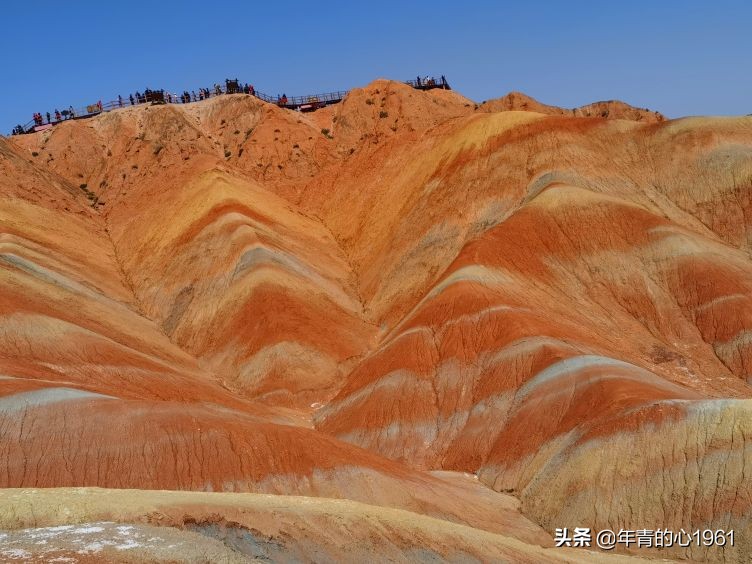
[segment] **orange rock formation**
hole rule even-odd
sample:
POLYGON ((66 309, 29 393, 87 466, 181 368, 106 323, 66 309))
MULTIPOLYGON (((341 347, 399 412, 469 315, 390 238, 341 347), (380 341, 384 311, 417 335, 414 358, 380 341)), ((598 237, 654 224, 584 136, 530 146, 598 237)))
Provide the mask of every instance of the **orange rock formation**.
MULTIPOLYGON (((352 538, 386 557, 601 561, 604 553, 551 548, 554 528, 633 529, 736 529, 736 546, 626 550, 636 556, 742 561, 752 555, 752 483, 748 478, 752 432, 752 117, 664 120, 662 115, 611 101, 563 111, 515 93, 479 106, 453 91, 417 91, 403 84, 380 80, 313 114, 299 114, 238 94, 187 105, 128 108, 0 142, 0 481, 2 488, 115 488, 182 491, 160 501, 163 523, 139 504, 118 513, 97 504, 98 490, 5 491, 8 513, 0 512, 1 528, 23 529, 99 521, 164 525, 210 536, 205 554, 236 553, 225 529, 252 526, 246 514, 267 515, 262 533, 279 544, 265 556, 285 553, 308 559, 316 547, 330 558, 365 558, 362 548, 339 552, 340 538, 320 539, 293 523, 309 518, 324 531, 343 518, 351 522, 352 538), (349 499, 340 503, 284 498, 282 510, 237 492, 349 499), (77 517, 49 510, 57 494, 77 517), (220 499, 186 492, 236 492, 220 499), (390 545, 381 531, 403 528, 390 545), (273 510, 287 517, 275 525, 268 518, 273 510)), ((13 532, 8 549, 41 555, 23 532, 13 532)), ((59 554, 75 553, 68 540, 61 540, 59 554)), ((158 558, 156 546, 138 556, 158 558)))

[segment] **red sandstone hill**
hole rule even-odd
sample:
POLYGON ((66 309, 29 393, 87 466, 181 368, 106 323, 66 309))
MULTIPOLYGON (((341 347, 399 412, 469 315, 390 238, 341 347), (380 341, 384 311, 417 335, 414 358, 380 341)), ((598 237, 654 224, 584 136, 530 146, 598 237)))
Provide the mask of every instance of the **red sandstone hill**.
MULTIPOLYGON (((752 117, 666 120, 658 114, 611 101, 564 111, 516 94, 477 106, 454 91, 417 91, 403 84, 379 80, 310 115, 286 110, 240 94, 183 106, 137 106, 0 142, 0 486, 0 508, 0 548, 39 559, 77 555, 84 535, 66 527, 81 525, 104 550, 86 557, 116 560, 123 531, 176 544, 181 558, 296 558, 429 560, 602 561, 605 553, 551 548, 556 527, 736 529, 736 546, 627 551, 633 556, 742 561, 752 555, 752 490, 745 470, 752 460, 752 277, 752 117), (54 541, 46 547, 33 542, 39 533, 54 541), (119 507, 102 501, 108 491, 119 507)), ((164 558, 157 542, 141 546, 132 559, 164 558)))
POLYGON ((665 117, 657 111, 634 107, 621 101, 615 100, 596 102, 572 109, 567 109, 544 104, 531 97, 519 92, 511 92, 500 98, 487 101, 479 106, 478 110, 488 112, 511 111, 531 111, 551 115, 564 115, 576 117, 599 117, 611 119, 621 119, 633 121, 652 123, 665 121, 665 117))

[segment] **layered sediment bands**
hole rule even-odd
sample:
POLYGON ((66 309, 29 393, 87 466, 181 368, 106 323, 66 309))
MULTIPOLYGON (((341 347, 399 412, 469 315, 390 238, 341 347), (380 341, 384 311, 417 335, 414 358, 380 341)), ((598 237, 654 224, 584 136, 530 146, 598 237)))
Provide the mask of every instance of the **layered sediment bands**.
POLYGON ((678 206, 728 243, 750 252, 750 222, 751 214, 750 187, 752 183, 752 148, 749 143, 749 136, 752 131, 752 116, 740 118, 688 118, 669 123, 657 130, 650 140, 650 147, 653 161, 662 164, 654 167, 656 174, 656 188, 678 206), (689 153, 686 159, 677 158, 675 148, 678 144, 689 153))
MULTIPOLYGON (((7 487, 87 486, 273 493, 343 498, 439 518, 457 547, 471 542, 452 528, 462 524, 477 533, 513 537, 529 546, 514 554, 487 536, 481 548, 451 554, 424 525, 409 524, 433 557, 541 560, 571 554, 544 550, 555 527, 737 529, 737 547, 716 550, 674 548, 660 556, 733 561, 748 560, 751 506, 747 472, 752 368, 752 267, 749 254, 752 118, 698 118, 664 121, 660 115, 613 102, 563 111, 517 95, 479 106, 451 91, 418 91, 390 81, 375 81, 335 105, 304 116, 241 95, 182 106, 129 108, 0 143, 0 483, 7 487)), ((415 556, 415 544, 389 544, 378 531, 392 531, 393 516, 375 521, 358 508, 352 538, 370 531, 377 551, 415 556)), ((305 559, 317 545, 333 559, 357 554, 336 552, 339 531, 326 542, 284 526, 267 534, 299 539, 281 546, 305 559)), ((227 523, 198 512, 190 527, 170 514, 169 525, 227 540, 227 523)), ((95 512, 81 517, 95 521, 120 518, 95 512)), ((257 538, 233 532, 233 543, 257 538)))
MULTIPOLYGON (((381 345, 352 372, 344 389, 316 415, 319 429, 396 459, 431 468, 439 467, 478 472, 481 481, 496 489, 515 492, 523 498, 523 509, 551 530, 559 523, 585 519, 591 527, 638 527, 640 522, 662 523, 658 492, 688 492, 680 485, 665 488, 659 478, 650 481, 650 512, 633 510, 644 490, 632 490, 621 469, 636 455, 611 447, 629 427, 636 427, 677 456, 670 462, 672 477, 691 472, 692 463, 682 459, 673 441, 663 442, 661 432, 646 420, 626 417, 663 404, 713 405, 715 397, 749 397, 746 310, 752 278, 748 255, 721 232, 697 224, 695 218, 645 192, 627 193, 622 186, 610 190, 600 182, 578 180, 581 187, 570 185, 575 175, 531 182, 518 204, 510 204, 499 223, 470 240, 386 336, 381 345), (597 430, 601 441, 577 451, 582 465, 611 468, 611 473, 583 475, 566 467, 572 442, 597 430), (612 487, 622 492, 602 515, 597 499, 612 487), (590 517, 582 506, 568 513, 570 493, 577 491, 589 502, 590 517), (562 496, 548 496, 554 474, 562 496)), ((709 474, 718 498, 737 499, 736 514, 716 517, 691 509, 680 519, 665 517, 677 526, 698 527, 722 522, 747 532, 750 503, 743 486, 743 471, 730 472, 732 479, 714 480, 725 468, 698 462, 709 474)), ((732 426, 723 452, 741 469, 751 456, 740 441, 731 444, 732 426)), ((716 557, 699 549, 682 554, 693 558, 716 557)), ((641 454, 651 447, 633 442, 628 444, 641 454)), ((657 462, 650 457, 633 476, 657 462)), ((677 413, 678 425, 692 425, 677 413)), ((750 417, 744 401, 737 408, 750 417)), ((480 165, 475 158, 466 167, 480 165)))
MULTIPOLYGON (((583 394, 590 376, 556 362, 582 357, 584 369, 593 364, 593 377, 606 376, 614 382, 601 384, 593 398, 580 404, 595 418, 592 401, 605 403, 610 395, 620 400, 617 410, 632 407, 627 399, 632 391, 644 402, 666 398, 686 399, 725 394, 747 395, 744 373, 733 373, 716 353, 715 340, 692 314, 694 305, 673 297, 696 295, 696 289, 687 283, 703 279, 704 269, 678 277, 676 273, 687 267, 682 250, 691 244, 697 255, 725 252, 727 259, 715 262, 721 277, 732 282, 752 279, 739 251, 702 236, 666 228, 666 221, 633 204, 560 185, 544 191, 500 225, 466 246, 444 276, 383 342, 380 348, 360 364, 338 396, 318 413, 321 428, 395 458, 423 461, 429 467, 441 463, 453 447, 471 442, 461 436, 465 425, 486 435, 503 428, 508 417, 530 397, 525 390, 539 380, 556 390, 568 380, 555 378, 548 382, 546 374, 575 372, 577 391, 583 394), (419 406, 414 409, 399 408, 400 404, 419 406)), ((745 316, 729 315, 726 324, 731 334, 743 330, 745 316)), ((714 286, 715 293, 724 293, 723 287, 714 286)), ((579 403, 562 392, 565 400, 579 403)))
POLYGON ((545 532, 519 514, 518 501, 491 491, 469 478, 421 473, 315 431, 217 405, 158 401, 134 401, 69 388, 55 387, 9 394, 0 399, 0 432, 3 438, 0 454, 5 462, 2 473, 3 487, 49 487, 78 485, 116 488, 269 493, 351 499, 382 506, 402 508, 493 532, 500 532, 538 544, 551 544, 545 532))
POLYGON ((152 321, 140 315, 132 294, 122 280, 113 250, 99 219, 64 180, 28 170, 18 156, 4 152, 1 163, 9 178, 19 178, 18 192, 3 198, 0 210, 3 219, 0 246, 0 367, 5 377, 0 383, 3 389, 35 388, 51 385, 57 382, 107 394, 115 387, 120 397, 191 398, 210 401, 217 396, 231 402, 237 401, 219 387, 215 389, 201 378, 202 372, 195 360, 171 342, 152 321), (188 381, 195 382, 193 387, 185 386, 188 381))
POLYGON ((289 496, 270 496, 247 494, 209 494, 194 492, 155 492, 71 488, 47 490, 7 490, 1 493, 0 527, 16 529, 2 539, 14 549, 26 551, 29 556, 60 554, 67 556, 80 554, 79 550, 98 541, 99 551, 89 549, 89 553, 109 555, 119 545, 119 555, 142 554, 149 557, 160 555, 159 547, 147 541, 151 537, 164 538, 175 544, 171 558, 188 558, 203 548, 213 557, 242 562, 254 557, 261 560, 338 561, 367 561, 375 558, 398 562, 426 562, 467 560, 529 562, 631 562, 635 559, 583 551, 546 548, 510 536, 492 533, 402 510, 382 508, 346 500, 331 500, 289 496), (128 539, 142 539, 138 546, 124 542, 128 539), (48 541, 41 546, 33 541, 40 538, 48 541), (71 508, 61 515, 60 505, 71 508), (202 543, 199 534, 208 540, 202 543))
MULTIPOLYGON (((520 491, 524 512, 547 528, 557 527, 556 523, 577 521, 596 528, 627 528, 639 522, 654 529, 664 526, 678 530, 713 529, 734 530, 737 536, 736 547, 724 550, 725 560, 744 561, 750 550, 752 487, 749 480, 750 442, 752 435, 752 400, 722 400, 680 401, 660 401, 593 425, 585 432, 572 433, 557 442, 555 456, 542 466, 520 491)), ((492 456, 487 467, 481 470, 480 477, 501 487, 510 476, 510 483, 519 483, 514 474, 523 470, 525 463, 517 462, 509 465, 492 456)), ((721 560, 718 549, 696 546, 674 552, 678 556, 698 560, 721 560)))
POLYGON ((163 188, 172 204, 170 216, 154 207, 130 219, 121 234, 113 234, 126 271, 132 272, 131 279, 147 315, 156 320, 175 343, 201 359, 227 383, 245 394, 273 404, 304 406, 323 401, 335 393, 350 360, 366 351, 373 328, 361 316, 362 308, 345 259, 323 225, 290 208, 289 204, 251 182, 244 181, 213 168, 184 185, 163 188))

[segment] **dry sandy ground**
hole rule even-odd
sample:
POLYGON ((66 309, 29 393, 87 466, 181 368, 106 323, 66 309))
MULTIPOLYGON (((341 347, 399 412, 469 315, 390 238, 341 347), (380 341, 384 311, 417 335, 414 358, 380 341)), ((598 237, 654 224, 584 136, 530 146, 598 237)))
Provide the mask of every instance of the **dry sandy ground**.
POLYGON ((219 562, 243 562, 255 559, 285 562, 434 562, 438 561, 553 562, 631 562, 636 559, 590 553, 583 550, 543 548, 500 535, 400 510, 377 507, 346 500, 270 495, 70 488, 35 490, 0 490, 0 527, 6 529, 0 538, 0 555, 7 560, 76 562, 97 561, 128 562, 144 561, 219 562))

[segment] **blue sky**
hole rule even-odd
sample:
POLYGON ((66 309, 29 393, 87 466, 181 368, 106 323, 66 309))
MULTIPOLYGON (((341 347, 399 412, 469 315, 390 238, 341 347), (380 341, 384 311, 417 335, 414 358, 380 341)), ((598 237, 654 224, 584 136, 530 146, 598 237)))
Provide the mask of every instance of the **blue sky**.
POLYGON ((404 80, 419 74, 444 74, 456 90, 479 102, 514 90, 523 91, 544 102, 569 107, 611 98, 661 111, 671 117, 700 114, 752 114, 752 2, 734 1, 598 2, 584 1, 412 2, 298 1, 257 3, 248 1, 116 2, 11 0, 3 3, 0 26, 0 132, 7 133, 15 124, 27 122, 33 113, 107 100, 147 87, 178 91, 206 86, 236 76, 266 93, 296 95, 361 86, 378 77, 404 80))

